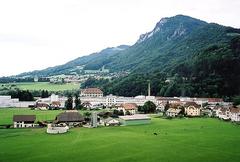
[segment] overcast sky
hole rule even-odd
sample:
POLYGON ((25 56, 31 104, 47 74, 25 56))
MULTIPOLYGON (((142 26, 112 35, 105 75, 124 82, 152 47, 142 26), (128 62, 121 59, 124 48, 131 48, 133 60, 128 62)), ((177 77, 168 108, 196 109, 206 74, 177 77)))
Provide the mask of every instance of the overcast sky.
POLYGON ((168 17, 180 14, 188 15, 197 18, 210 22, 214 22, 228 26, 240 28, 240 0, 204 0, 200 1, 186 0, 0 0, 0 76, 6 76, 34 70, 62 64, 78 57, 102 50, 107 47, 117 46, 123 44, 133 45, 138 38, 140 34, 145 33, 153 29, 156 23, 163 17, 168 17))

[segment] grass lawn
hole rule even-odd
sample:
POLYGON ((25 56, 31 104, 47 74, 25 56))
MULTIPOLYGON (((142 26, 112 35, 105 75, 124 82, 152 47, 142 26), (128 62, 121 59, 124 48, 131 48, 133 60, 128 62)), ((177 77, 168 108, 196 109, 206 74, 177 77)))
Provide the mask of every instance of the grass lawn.
POLYGON ((216 119, 201 118, 187 119, 177 119, 169 120, 157 118, 152 118, 152 123, 148 125, 113 127, 104 127, 92 129, 86 128, 75 128, 70 130, 67 134, 57 135, 52 135, 46 134, 46 128, 40 129, 0 129, 0 161, 7 162, 14 161, 41 161, 64 161, 113 162, 155 162, 159 161, 164 162, 184 162, 188 161, 211 162, 237 162, 240 158, 240 140, 239 136, 240 132, 240 126, 231 123, 220 121, 216 119), (152 135, 156 133, 159 135, 152 135))
POLYGON ((37 121, 46 120, 51 120, 55 119, 56 115, 64 111, 60 110, 50 110, 46 111, 36 110, 31 110, 28 108, 0 108, 0 125, 3 124, 10 124, 14 123, 12 121, 13 115, 36 115, 37 119, 36 119, 37 121))
MULTIPOLYGON (((29 108, 0 108, 0 125, 3 124, 13 124, 12 119, 14 114, 15 115, 36 115, 36 121, 54 120, 57 114, 58 115, 60 113, 66 111, 64 110, 46 110, 48 111, 40 110, 32 110, 29 108)), ((88 111, 86 110, 81 110, 80 113, 83 114, 88 111)), ((102 110, 97 110, 100 111, 104 111, 102 110)))
POLYGON ((12 85, 16 85, 16 87, 20 88, 18 89, 27 90, 41 90, 56 91, 60 91, 69 90, 78 89, 80 88, 80 84, 71 83, 61 84, 54 84, 47 82, 23 82, 21 83, 17 83, 1 84, 7 86, 12 85))

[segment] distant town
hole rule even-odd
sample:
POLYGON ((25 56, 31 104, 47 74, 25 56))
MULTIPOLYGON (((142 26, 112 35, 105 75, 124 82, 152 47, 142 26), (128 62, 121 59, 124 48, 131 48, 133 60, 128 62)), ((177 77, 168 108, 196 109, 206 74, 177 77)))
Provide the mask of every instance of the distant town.
POLYGON ((218 118, 222 120, 238 123, 240 122, 240 107, 234 106, 232 102, 225 102, 220 98, 201 98, 179 97, 165 97, 151 96, 151 87, 149 81, 148 86, 148 96, 141 95, 133 97, 129 97, 109 95, 104 96, 102 90, 98 88, 91 88, 81 89, 80 93, 75 95, 74 97, 70 96, 61 96, 54 94, 52 94, 48 97, 43 98, 39 97, 34 101, 21 101, 17 98, 11 98, 11 96, 0 96, 0 107, 3 108, 24 108, 29 107, 32 111, 32 115, 13 115, 13 124, 5 126, 8 127, 20 128, 48 126, 47 133, 66 133, 70 127, 82 126, 92 128, 99 126, 97 125, 107 126, 128 125, 149 124, 151 120, 150 116, 155 114, 167 119, 186 117, 207 117, 218 118), (34 111, 48 111, 51 110, 66 110, 55 117, 51 123, 44 121, 36 121, 36 116, 34 115, 34 111), (85 110, 89 112, 83 117, 77 110, 85 110))

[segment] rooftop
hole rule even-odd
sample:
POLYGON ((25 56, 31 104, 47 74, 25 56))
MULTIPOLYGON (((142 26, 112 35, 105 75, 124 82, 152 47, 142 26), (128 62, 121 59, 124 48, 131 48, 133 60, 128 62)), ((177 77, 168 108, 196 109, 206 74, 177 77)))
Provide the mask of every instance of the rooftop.
POLYGON ((56 121, 59 122, 79 122, 84 121, 84 118, 83 117, 79 112, 75 111, 65 111, 67 112, 63 112, 58 115, 57 114, 56 121))
POLYGON ((138 109, 136 108, 138 107, 137 104, 133 103, 123 103, 125 104, 121 104, 120 107, 122 107, 126 110, 138 109))
POLYGON ((81 93, 88 94, 93 94, 91 93, 98 94, 102 94, 103 93, 101 89, 97 88, 87 88, 82 90, 81 89, 81 93))
POLYGON ((13 117, 13 121, 16 122, 23 122, 21 121, 30 122, 34 122, 36 119, 36 115, 14 115, 13 117))

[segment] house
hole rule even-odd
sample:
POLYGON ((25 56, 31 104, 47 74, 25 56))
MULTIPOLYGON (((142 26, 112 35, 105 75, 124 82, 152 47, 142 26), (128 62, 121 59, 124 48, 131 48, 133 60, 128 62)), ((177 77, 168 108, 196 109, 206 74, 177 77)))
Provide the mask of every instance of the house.
POLYGON ((121 110, 123 110, 125 116, 126 115, 128 111, 130 115, 132 115, 136 114, 136 113, 138 107, 136 103, 125 103, 121 104, 118 108, 119 112, 121 110))
POLYGON ((134 115, 129 115, 123 116, 119 116, 119 119, 121 124, 126 126, 127 125, 136 125, 145 124, 149 124, 151 122, 151 118, 146 115, 140 114, 136 114, 134 115))
POLYGON ((240 108, 236 108, 232 107, 230 109, 230 117, 231 121, 236 122, 240 122, 240 108))
POLYGON ((45 102, 37 102, 36 104, 36 108, 39 108, 41 110, 47 110, 49 108, 49 104, 45 102))
POLYGON ((116 126, 120 125, 120 121, 114 118, 109 117, 109 118, 103 120, 103 124, 106 126, 116 126))
POLYGON ((221 119, 226 120, 230 120, 230 109, 225 107, 223 107, 219 109, 217 113, 217 116, 221 119))
POLYGON ((181 109, 171 108, 170 108, 166 111, 166 115, 169 117, 174 117, 178 116, 181 111, 181 109))
POLYGON ((196 116, 200 116, 201 114, 199 113, 201 113, 200 109, 200 105, 199 105, 194 102, 188 102, 184 105, 185 109, 185 114, 188 116, 192 116, 192 117, 196 116))
POLYGON ((201 110, 201 115, 211 117, 213 116, 213 110, 207 107, 205 107, 205 108, 201 110))
POLYGON ((103 92, 98 88, 85 88, 87 89, 82 89, 80 95, 82 97, 103 97, 103 92))
POLYGON ((165 108, 165 106, 168 104, 166 103, 159 103, 156 108, 156 110, 160 112, 164 112, 165 108))
POLYGON ((90 102, 86 101, 85 100, 82 104, 83 107, 89 109, 89 111, 92 107, 92 104, 90 102))
POLYGON ((180 99, 179 98, 171 97, 157 97, 156 96, 157 104, 164 103, 175 104, 179 104, 180 103, 180 99))
POLYGON ((14 115, 13 118, 14 128, 24 128, 33 127, 35 126, 34 122, 35 124, 36 116, 34 115, 14 115))
POLYGON ((50 104, 51 108, 58 109, 59 109, 61 105, 60 101, 54 101, 50 104))
POLYGON ((82 124, 82 123, 84 120, 84 118, 78 111, 74 110, 70 110, 63 112, 56 116, 54 124, 55 123, 57 124, 64 123, 68 125, 73 126, 82 124))
POLYGON ((212 109, 212 116, 214 117, 218 117, 219 116, 218 112, 219 114, 219 110, 223 107, 218 105, 216 107, 215 105, 212 109))
MULTIPOLYGON (((13 98, 10 97, 12 96, 0 96, 0 108, 5 107, 16 107, 16 105, 19 106, 21 102, 20 103, 18 98, 13 99, 13 98)), ((29 105, 25 106, 28 107, 28 106, 29 105)))

